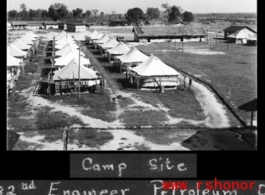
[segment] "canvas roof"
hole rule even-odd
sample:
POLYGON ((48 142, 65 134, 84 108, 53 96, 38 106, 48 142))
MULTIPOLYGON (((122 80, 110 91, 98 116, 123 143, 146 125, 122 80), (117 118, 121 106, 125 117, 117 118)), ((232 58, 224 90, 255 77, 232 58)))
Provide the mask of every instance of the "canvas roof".
POLYGON ((12 43, 18 48, 22 50, 26 50, 27 48, 27 50, 31 48, 32 47, 28 45, 23 42, 19 39, 16 40, 12 43))
POLYGON ((38 38, 39 36, 35 34, 30 31, 27 33, 27 34, 32 37, 34 38, 38 38))
POLYGON ((20 57, 28 55, 27 54, 27 52, 21 50, 12 43, 6 48, 8 48, 8 52, 11 56, 15 56, 20 57))
POLYGON ((207 33, 203 27, 182 26, 171 25, 167 25, 162 28, 159 26, 148 26, 134 27, 132 32, 135 32, 139 38, 140 37, 153 36, 155 37, 162 36, 199 36, 206 36, 207 34, 207 33))
POLYGON ((86 36, 91 38, 95 37, 99 32, 96 30, 95 30, 90 34, 86 36))
POLYGON ((141 76, 176 76, 180 74, 174 69, 170 67, 161 61, 160 59, 153 55, 152 54, 149 58, 142 63, 137 66, 133 68, 130 68, 130 70, 136 73, 141 76))
POLYGON ((99 32, 98 34, 92 37, 93 40, 97 40, 102 38, 104 35, 103 33, 99 32))
POLYGON ((247 38, 249 40, 257 40, 257 34, 256 33, 247 38))
POLYGON ((236 32, 229 35, 228 37, 232 38, 241 39, 245 39, 249 37, 254 34, 254 33, 246 28, 243 29, 238 31, 236 31, 236 32))
POLYGON ((243 29, 246 28, 253 32, 257 32, 258 31, 254 28, 252 28, 248 26, 231 26, 226 28, 222 31, 233 32, 235 32, 243 29))
POLYGON ((14 57, 9 54, 7 54, 7 66, 20 66, 20 62, 22 62, 22 60, 20 59, 18 59, 14 57))
POLYGON ((105 34, 102 38, 94 41, 95 43, 102 44, 107 42, 110 38, 110 37, 105 34))
MULTIPOLYGON (((72 60, 74 57, 77 63, 79 60, 79 58, 78 53, 74 52, 75 51, 71 51, 66 54, 66 55, 59 58, 54 59, 55 61, 55 65, 60 66, 64 65, 62 66, 64 66, 68 64, 72 61, 72 60)), ((80 57, 80 64, 90 64, 90 63, 89 59, 85 58, 81 56, 80 57)))
POLYGON ((62 49, 55 52, 55 55, 58 56, 62 56, 66 55, 70 50, 71 52, 71 48, 69 44, 66 44, 62 49))
POLYGON ((66 41, 63 42, 59 43, 61 44, 55 45, 56 50, 57 49, 61 49, 66 45, 69 43, 66 41))
POLYGON ((33 44, 33 41, 29 40, 25 35, 19 38, 19 39, 26 44, 33 44))
MULTIPOLYGON (((61 69, 55 72, 55 74, 53 78, 53 80, 72 80, 73 78, 78 79, 78 72, 79 68, 78 61, 77 62, 74 58, 70 63, 61 69)), ((95 71, 89 68, 87 68, 81 64, 80 65, 80 79, 85 79, 89 80, 90 79, 98 79, 98 77, 95 71)))
POLYGON ((140 62, 142 62, 148 59, 149 57, 144 54, 138 50, 138 49, 134 47, 130 51, 125 54, 121 56, 117 56, 118 60, 119 58, 121 62, 124 63, 140 62))
POLYGON ((112 48, 116 46, 119 42, 114 39, 115 38, 110 38, 107 42, 101 45, 102 48, 112 48))
POLYGON ((114 47, 110 49, 107 50, 108 53, 113 54, 124 54, 128 52, 129 50, 130 52, 130 48, 122 42, 119 43, 114 47))
POLYGON ((24 35, 26 39, 30 40, 32 42, 36 40, 36 38, 31 36, 31 35, 27 33, 27 34, 24 35))

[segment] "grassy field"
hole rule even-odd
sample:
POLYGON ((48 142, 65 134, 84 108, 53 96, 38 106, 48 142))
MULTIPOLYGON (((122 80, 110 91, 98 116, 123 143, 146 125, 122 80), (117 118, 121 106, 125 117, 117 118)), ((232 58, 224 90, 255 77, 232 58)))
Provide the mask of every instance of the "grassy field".
MULTIPOLYGON (((257 97, 257 48, 243 45, 229 44, 228 54, 226 51, 228 44, 218 42, 216 47, 210 51, 224 52, 224 54, 216 55, 201 55, 192 53, 188 53, 188 49, 194 48, 200 50, 201 46, 206 44, 204 43, 185 43, 184 48, 184 54, 179 50, 164 52, 161 50, 174 50, 175 46, 174 43, 167 43, 153 44, 146 46, 138 46, 138 49, 146 53, 155 55, 161 59, 164 62, 177 69, 182 70, 211 84, 236 111, 238 106, 251 100, 257 97)), ((250 121, 249 113, 241 112, 237 113, 246 121, 250 121)), ((180 46, 181 43, 177 43, 177 47, 180 46)))

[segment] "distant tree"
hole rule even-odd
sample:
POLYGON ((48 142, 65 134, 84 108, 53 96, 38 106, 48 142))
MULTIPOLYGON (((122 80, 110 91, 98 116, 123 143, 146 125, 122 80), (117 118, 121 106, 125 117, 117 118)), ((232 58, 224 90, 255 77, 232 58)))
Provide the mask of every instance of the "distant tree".
POLYGON ((32 19, 36 17, 36 15, 35 10, 29 9, 29 17, 32 19))
POLYGON ((104 12, 102 12, 100 13, 103 18, 104 16, 104 12))
POLYGON ((147 8, 146 14, 149 19, 158 19, 160 16, 160 12, 158 8, 154 8, 150 7, 152 8, 147 8))
POLYGON ((120 19, 122 19, 122 14, 121 14, 117 17, 120 19))
POLYGON ((26 16, 26 12, 27 8, 25 4, 23 2, 20 6, 21 11, 22 13, 22 17, 25 17, 26 16))
POLYGON ((11 10, 8 12, 8 16, 10 19, 14 19, 17 15, 17 11, 15 10, 11 10))
POLYGON ((67 6, 61 3, 55 3, 51 5, 50 6, 48 12, 49 16, 55 21, 60 20, 64 18, 68 15, 69 11, 67 10, 67 6))
POLYGON ((86 18, 86 13, 82 13, 82 17, 83 19, 86 18))
POLYGON ((96 16, 99 10, 94 9, 92 10, 91 10, 95 16, 96 16))
POLYGON ((177 7, 175 6, 174 5, 171 9, 171 10, 168 16, 168 22, 171 23, 175 24, 180 22, 181 17, 181 13, 177 7))
POLYGON ((185 11, 182 15, 183 21, 189 23, 193 21, 194 20, 194 16, 193 16, 192 12, 185 11))
POLYGON ((83 10, 79 8, 74 9, 76 10, 72 10, 73 16, 76 18, 80 18, 82 14, 83 10))
POLYGON ((143 9, 137 8, 132 8, 134 9, 129 9, 126 14, 125 16, 126 18, 129 22, 133 22, 137 25, 139 25, 139 22, 140 24, 142 20, 145 19, 145 16, 142 10, 143 9))
POLYGON ((41 16, 43 19, 49 17, 48 11, 46 10, 41 10, 41 16))
POLYGON ((89 10, 87 10, 86 13, 86 17, 89 18, 92 14, 93 13, 89 10))

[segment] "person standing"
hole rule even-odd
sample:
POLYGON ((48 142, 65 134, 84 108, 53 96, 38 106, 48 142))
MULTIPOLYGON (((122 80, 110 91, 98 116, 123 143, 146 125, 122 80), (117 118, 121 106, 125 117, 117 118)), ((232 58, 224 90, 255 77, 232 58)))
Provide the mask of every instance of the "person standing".
POLYGON ((193 79, 189 78, 189 90, 190 92, 190 87, 192 84, 192 80, 193 79))

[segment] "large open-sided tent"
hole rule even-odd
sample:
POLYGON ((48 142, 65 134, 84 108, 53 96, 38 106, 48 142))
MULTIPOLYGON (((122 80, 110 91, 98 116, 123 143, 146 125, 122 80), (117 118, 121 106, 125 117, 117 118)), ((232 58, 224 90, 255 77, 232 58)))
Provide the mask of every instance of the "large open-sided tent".
POLYGON ((95 37, 99 32, 96 30, 95 30, 91 33, 89 33, 86 37, 85 35, 85 40, 88 41, 95 37))
POLYGON ((98 40, 102 38, 103 38, 104 34, 100 32, 96 35, 91 37, 91 38, 93 41, 98 40))
POLYGON ((116 56, 123 55, 131 50, 130 49, 130 48, 122 42, 119 42, 116 46, 110 49, 106 50, 107 55, 108 54, 110 62, 112 60, 110 59, 116 56))
POLYGON ((116 57, 119 62, 120 66, 125 68, 132 67, 136 66, 141 63, 148 59, 149 57, 138 50, 137 48, 133 47, 130 51, 123 55, 119 56, 116 57))
POLYGON ((23 51, 17 47, 12 43, 7 47, 7 51, 8 51, 7 53, 15 57, 22 57, 26 58, 27 56, 27 52, 23 51))
POLYGON ((257 44, 257 34, 256 33, 247 38, 247 45, 249 45, 256 46, 257 44))
POLYGON ((228 38, 230 39, 228 39, 230 43, 247 43, 247 38, 249 38, 249 37, 254 35, 255 33, 251 31, 246 28, 244 28, 244 29, 236 31, 236 32, 229 35, 228 38))
POLYGON ((100 47, 105 50, 110 49, 116 46, 116 44, 117 46, 119 42, 117 42, 114 38, 110 38, 107 42, 103 44, 99 44, 99 48, 100 47))
POLYGON ((132 68, 128 68, 131 76, 130 80, 131 84, 132 82, 137 83, 137 87, 153 87, 162 86, 166 87, 170 86, 171 87, 175 87, 179 85, 180 84, 177 78, 179 74, 176 70, 162 62, 160 59, 153 55, 152 55, 146 60, 140 64, 136 67, 132 68))

